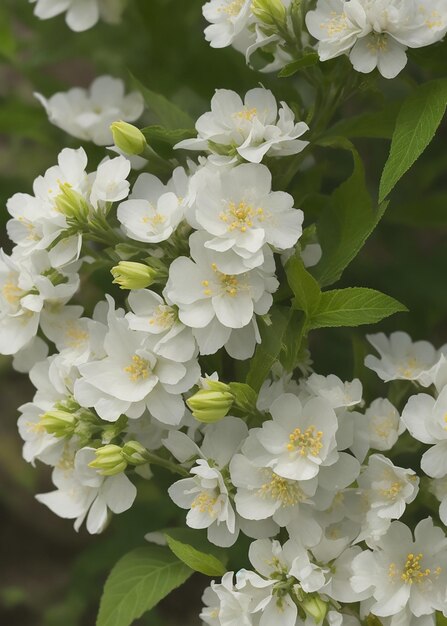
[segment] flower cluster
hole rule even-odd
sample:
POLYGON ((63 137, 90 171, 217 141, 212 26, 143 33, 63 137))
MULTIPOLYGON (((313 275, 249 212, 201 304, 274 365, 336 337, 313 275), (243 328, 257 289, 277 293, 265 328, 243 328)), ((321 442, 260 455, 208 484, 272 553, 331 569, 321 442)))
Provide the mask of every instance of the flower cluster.
MULTIPOLYGON (((148 459, 163 465, 171 461, 153 454, 171 434, 198 433, 185 402, 202 375, 199 358, 224 348, 235 360, 251 358, 260 338, 257 318, 268 315, 278 283, 275 267, 284 253, 292 254, 302 234, 303 215, 288 193, 272 189, 272 173, 261 161, 267 153, 270 159, 299 152, 307 143, 297 139, 308 127, 298 123, 285 103, 279 108, 271 92, 260 88, 248 93, 244 104, 234 92, 217 92, 206 140, 200 137, 204 125, 198 122, 199 137, 187 146, 209 152, 209 157, 177 167, 166 160, 171 176, 163 181, 147 171, 134 174, 130 160, 122 155, 104 159, 94 171, 89 171, 85 149, 63 149, 54 165, 34 181, 33 194, 16 193, 8 202, 8 233, 14 245, 10 256, 3 251, 0 261, 0 353, 14 356, 15 368, 28 372, 37 392, 32 402, 22 406, 19 422, 27 462, 41 461, 53 467, 54 492, 37 497, 60 516, 74 519, 77 529, 85 518, 89 532, 101 532, 112 512, 118 513, 130 507, 137 493, 128 475, 136 472, 150 478, 148 459), (80 277, 101 267, 109 268, 117 285, 128 291, 128 299, 98 296, 91 318, 78 303, 80 277), (216 139, 232 153, 215 159, 216 139)), ((140 95, 124 96, 124 84, 104 76, 93 83, 90 93, 78 90, 43 100, 51 120, 75 136, 103 144, 111 142, 108 125, 119 117, 133 118, 142 112, 140 95)), ((183 475, 189 475, 187 468, 176 469, 183 475)), ((124 134, 130 125, 120 122, 124 134)))
POLYGON ((393 78, 399 74, 407 63, 406 49, 428 46, 440 41, 447 33, 447 3, 442 0, 318 0, 316 8, 312 10, 306 7, 311 3, 294 3, 289 0, 211 0, 202 7, 204 16, 210 24, 205 30, 205 36, 211 46, 219 48, 231 45, 246 56, 247 62, 251 62, 257 50, 262 50, 265 56, 270 57, 270 61, 264 64, 262 71, 275 71, 298 59, 303 52, 312 50, 310 36, 317 40, 317 49, 320 60, 324 61, 347 54, 355 70, 366 74, 377 68, 384 78, 393 78))

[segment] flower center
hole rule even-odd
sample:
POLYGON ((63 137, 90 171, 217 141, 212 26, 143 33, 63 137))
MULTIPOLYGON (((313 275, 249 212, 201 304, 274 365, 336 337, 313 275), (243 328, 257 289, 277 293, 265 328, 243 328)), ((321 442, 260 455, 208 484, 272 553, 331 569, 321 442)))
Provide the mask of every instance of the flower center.
POLYGON ((377 421, 374 422, 372 427, 375 434, 379 437, 385 439, 388 437, 394 426, 394 421, 390 418, 385 418, 376 418, 377 421))
POLYGON ((247 204, 244 200, 237 203, 232 201, 228 203, 228 207, 226 211, 220 213, 219 218, 224 222, 228 224, 228 231, 238 230, 245 233, 247 229, 253 226, 253 218, 257 218, 261 223, 264 219, 264 210, 261 208, 254 209, 252 205, 247 204))
POLYGON ((136 382, 147 379, 150 373, 149 362, 145 359, 137 355, 132 355, 132 363, 128 366, 124 368, 124 371, 128 373, 129 377, 132 382, 136 382))
POLYGON ((257 114, 257 108, 255 107, 249 109, 245 107, 242 110, 233 114, 234 117, 240 120, 252 121, 252 120, 257 114))
POLYGON ((316 426, 309 426, 304 432, 300 428, 296 428, 289 436, 289 442, 286 447, 290 451, 299 451, 301 456, 311 455, 317 457, 323 446, 321 440, 323 435, 323 431, 316 431, 316 426))
POLYGON ((388 37, 386 33, 372 33, 368 39, 367 48, 372 52, 386 52, 388 49, 388 37))
POLYGON ((164 328, 170 328, 174 324, 176 316, 174 311, 171 307, 164 305, 158 305, 154 311, 152 316, 149 320, 149 323, 151 326, 155 324, 164 328))
POLYGON ((78 348, 82 347, 89 337, 88 332, 83 330, 73 322, 68 322, 67 327, 65 334, 66 341, 68 346, 72 348, 78 348))
POLYGON ((215 516, 214 508, 219 498, 207 491, 203 491, 196 496, 191 505, 191 509, 198 509, 200 513, 206 513, 211 516, 215 516))
POLYGON ((18 285, 10 279, 2 288, 2 293, 6 301, 10 304, 14 305, 18 303, 24 293, 24 291, 18 287, 18 285))
POLYGON ((160 214, 160 213, 156 211, 155 210, 154 215, 147 215, 142 218, 142 222, 146 224, 151 224, 152 226, 156 226, 162 224, 166 221, 166 217, 160 214))
POLYGON ((325 30, 326 30, 329 37, 333 37, 345 31, 347 27, 347 17, 343 14, 339 14, 332 10, 331 14, 331 18, 320 24, 320 27, 325 30))
POLYGON ((264 498, 269 498, 272 500, 281 502, 282 506, 286 507, 294 505, 305 500, 306 496, 295 482, 281 477, 272 472, 269 481, 263 484, 258 491, 258 495, 264 498))
POLYGON ((226 13, 228 16, 235 17, 239 14, 243 7, 245 0, 232 0, 228 5, 223 6, 218 9, 219 12, 226 13))
POLYGON ((399 481, 394 481, 388 489, 384 489, 380 490, 381 495, 386 498, 392 501, 396 500, 396 499, 402 490, 403 486, 403 484, 399 481))
MULTIPOLYGON (((409 553, 406 558, 405 564, 402 572, 399 571, 395 563, 391 563, 389 567, 389 577, 393 579, 400 574, 399 578, 406 584, 412 585, 414 583, 420 583, 429 577, 431 573, 430 568, 422 569, 421 562, 424 555, 421 553, 417 554, 409 553)), ((437 567, 434 574, 438 575, 441 571, 441 568, 437 567)))

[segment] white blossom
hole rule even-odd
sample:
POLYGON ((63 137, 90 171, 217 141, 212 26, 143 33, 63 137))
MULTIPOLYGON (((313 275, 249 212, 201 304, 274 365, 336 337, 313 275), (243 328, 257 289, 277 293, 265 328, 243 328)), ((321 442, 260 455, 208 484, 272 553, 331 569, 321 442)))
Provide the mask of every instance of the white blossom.
POLYGON ((51 123, 78 139, 89 141, 101 146, 110 145, 113 141, 110 125, 114 122, 119 121, 134 122, 141 116, 144 106, 143 98, 139 92, 132 92, 126 96, 124 82, 110 76, 100 76, 94 80, 88 89, 78 88, 73 88, 66 92, 56 93, 48 99, 38 93, 34 94, 44 107, 51 123))
POLYGON ((239 157, 253 163, 260 163, 265 156, 283 156, 297 154, 305 148, 308 142, 299 139, 309 128, 304 122, 295 123, 294 114, 284 101, 279 109, 276 100, 271 91, 261 88, 256 88, 247 92, 244 101, 233 91, 221 89, 217 90, 211 101, 211 111, 202 115, 196 123, 198 138, 184 140, 177 144, 177 148, 196 150, 208 150, 215 155, 214 159, 218 162, 235 162, 239 157))
POLYGON ((37 17, 44 20, 52 18, 65 12, 65 20, 70 29, 76 32, 81 32, 90 29, 97 23, 100 18, 109 23, 117 23, 120 19, 124 4, 123 0, 90 0, 86 2, 85 0, 28 0, 36 4, 34 12, 37 17))

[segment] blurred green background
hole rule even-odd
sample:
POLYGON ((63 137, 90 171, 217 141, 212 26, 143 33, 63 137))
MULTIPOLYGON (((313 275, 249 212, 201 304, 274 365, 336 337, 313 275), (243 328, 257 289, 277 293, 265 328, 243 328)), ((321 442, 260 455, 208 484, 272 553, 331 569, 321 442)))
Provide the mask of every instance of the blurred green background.
MULTIPOLYGON (((37 21, 27 0, 2 0, 0 8, 0 208, 1 245, 10 250, 5 234, 7 198, 17 191, 30 192, 33 179, 56 161, 57 153, 65 146, 77 147, 79 142, 50 125, 32 93, 37 90, 47 96, 73 86, 87 86, 95 76, 105 73, 121 77, 130 84, 129 71, 154 91, 160 91, 196 117, 206 110, 215 87, 232 88, 242 93, 260 83, 272 89, 277 97, 293 103, 295 90, 300 88, 299 79, 282 79, 253 72, 246 67, 243 57, 231 49, 212 50, 203 39, 202 0, 130 0, 122 25, 115 27, 100 24, 86 33, 75 34, 68 29, 61 17, 45 22, 37 21)), ((172 505, 167 505, 163 478, 141 486, 136 507, 115 519, 103 536, 90 538, 85 531, 75 534, 69 521, 60 520, 34 500, 34 494, 51 488, 47 468, 29 466, 21 459, 21 443, 16 430, 17 406, 32 398, 32 388, 25 378, 12 372, 9 359, 0 359, 1 414, 0 421, 0 625, 13 626, 93 626, 103 582, 114 562, 130 548, 141 545, 145 532, 175 523, 178 513, 172 505)), ((447 158, 445 126, 425 155, 397 189, 384 221, 342 279, 343 286, 366 286, 380 289, 405 303, 411 311, 380 325, 380 331, 407 330, 416 338, 430 338, 437 346, 447 341, 447 158)), ((360 366, 365 349, 364 334, 371 328, 354 331, 321 331, 311 340, 316 370, 321 373, 334 372, 341 376, 363 375, 374 391, 381 391, 376 379, 360 366)), ((439 46, 436 54, 419 51, 405 81, 381 82, 347 104, 340 116, 351 116, 403 97, 414 79, 420 81, 445 74, 446 45, 439 46)), ((316 165, 294 179, 291 190, 305 211, 308 221, 315 215, 311 193, 317 187, 326 194, 350 174, 351 156, 334 149, 315 151, 316 165)), ((138 624, 166 626, 196 624, 203 581, 196 577, 138 624)), ((388 148, 387 140, 364 140, 355 142, 364 158, 373 195, 376 189, 388 148)), ((103 151, 86 144, 93 167, 103 156, 103 151)))

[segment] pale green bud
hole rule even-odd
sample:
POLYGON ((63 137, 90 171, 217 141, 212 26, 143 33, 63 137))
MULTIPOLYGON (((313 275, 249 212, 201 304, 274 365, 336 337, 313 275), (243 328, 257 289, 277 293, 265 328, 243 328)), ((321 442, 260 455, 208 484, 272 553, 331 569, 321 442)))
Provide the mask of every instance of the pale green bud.
POLYGON ((89 467, 96 469, 98 473, 104 476, 112 476, 123 472, 127 467, 127 462, 123 457, 122 450, 120 446, 112 444, 108 444, 96 450, 96 456, 95 460, 89 463, 89 467))
POLYGON ((145 447, 136 441, 130 441, 125 443, 122 449, 122 454, 125 460, 130 464, 135 466, 143 464, 148 463, 148 452, 145 447))
POLYGON ((89 214, 89 206, 85 198, 81 194, 74 190, 69 183, 62 183, 59 185, 60 193, 54 200, 56 210, 71 220, 79 222, 85 222, 89 214))
POLYGON ((44 414, 40 417, 40 425, 44 427, 47 433, 51 434, 59 438, 72 436, 74 432, 77 420, 73 414, 62 410, 55 409, 44 414))
POLYGON ((314 596, 307 599, 303 601, 301 605, 305 612, 314 619, 317 624, 322 623, 325 618, 328 611, 328 604, 322 600, 319 596, 314 596))
POLYGON ((188 399, 187 402, 188 406, 191 410, 194 417, 201 422, 210 423, 216 422, 224 418, 230 410, 233 404, 234 397, 229 391, 219 391, 202 389, 188 399))
POLYGON ((127 261, 120 261, 117 266, 112 268, 111 273, 114 278, 113 283, 118 284, 121 289, 133 290, 142 289, 149 286, 159 277, 159 273, 157 270, 142 263, 127 261))
POLYGON ((145 150, 147 143, 144 135, 138 128, 133 125, 123 121, 118 121, 113 123, 110 127, 113 136, 114 144, 123 152, 128 155, 139 155, 145 150))
POLYGON ((273 26, 285 23, 286 17, 286 11, 285 7, 280 0, 252 0, 252 13, 261 21, 266 25, 273 26))

